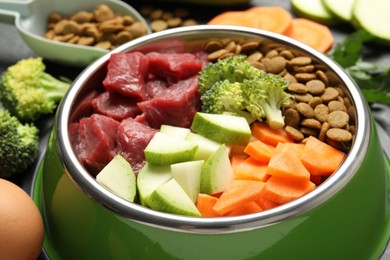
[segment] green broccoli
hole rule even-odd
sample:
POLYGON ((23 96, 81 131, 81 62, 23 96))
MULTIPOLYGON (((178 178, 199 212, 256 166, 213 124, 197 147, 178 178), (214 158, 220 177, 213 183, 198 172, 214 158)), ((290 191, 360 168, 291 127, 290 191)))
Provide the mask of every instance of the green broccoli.
POLYGON ((199 74, 199 93, 203 94, 214 85, 217 81, 227 80, 231 82, 241 82, 246 79, 250 79, 259 76, 264 72, 254 67, 251 63, 246 60, 247 57, 244 55, 235 55, 237 56, 232 56, 221 59, 214 63, 209 63, 199 74))
POLYGON ((245 111, 247 106, 246 101, 243 96, 240 82, 231 82, 225 79, 226 80, 219 81, 213 84, 210 89, 206 90, 202 96, 201 94, 202 107, 202 111, 206 113, 219 114, 228 112, 236 115, 244 117, 250 122, 255 121, 249 112, 245 111))
POLYGON ((48 114, 53 112, 59 102, 63 97, 70 86, 70 83, 62 81, 45 72, 45 66, 41 57, 21 60, 8 68, 3 74, 0 81, 0 100, 5 108, 13 115, 17 117, 22 122, 32 122, 38 119, 43 114, 48 114))
POLYGON ((291 101, 291 95, 285 92, 285 90, 288 86, 288 82, 283 77, 269 73, 265 73, 262 77, 246 80, 241 84, 243 96, 247 103, 247 109, 255 119, 265 118, 268 124, 272 128, 280 128, 284 126, 284 120, 281 109, 289 105, 291 101))
POLYGON ((39 142, 38 129, 32 124, 27 123, 23 124, 15 117, 10 114, 7 110, 0 108, 0 178, 6 178, 17 173, 21 173, 29 167, 37 158, 39 150, 39 142))

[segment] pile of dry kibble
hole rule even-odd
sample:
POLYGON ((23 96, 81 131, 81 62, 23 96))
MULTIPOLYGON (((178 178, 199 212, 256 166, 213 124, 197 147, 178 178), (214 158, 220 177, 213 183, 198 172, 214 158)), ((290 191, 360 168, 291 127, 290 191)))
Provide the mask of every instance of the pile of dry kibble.
POLYGON ((175 8, 171 10, 166 10, 160 7, 156 7, 152 5, 145 5, 140 7, 140 11, 141 15, 150 21, 150 27, 152 32, 156 32, 165 30, 171 28, 179 27, 184 26, 189 26, 199 24, 196 20, 190 17, 190 13, 187 8, 179 7, 175 8))
POLYGON ((335 76, 322 65, 316 63, 309 57, 300 54, 279 44, 266 42, 258 39, 244 40, 220 39, 214 39, 206 42, 205 49, 208 53, 208 60, 213 61, 226 57, 241 54, 247 55, 247 60, 251 62, 254 66, 267 72, 282 76, 290 82, 288 90, 293 96, 292 105, 284 109, 284 114, 286 126, 285 129, 287 134, 297 142, 303 141, 308 136, 314 136, 327 143, 343 151, 348 151, 351 145, 355 129, 355 119, 353 106, 349 98, 335 76))
POLYGON ((49 15, 48 20, 47 32, 43 36, 49 39, 57 41, 101 48, 110 50, 126 42, 147 34, 147 25, 137 20, 130 16, 116 14, 108 5, 100 4, 92 11, 80 11, 69 17, 62 16, 60 13, 56 12, 49 15))

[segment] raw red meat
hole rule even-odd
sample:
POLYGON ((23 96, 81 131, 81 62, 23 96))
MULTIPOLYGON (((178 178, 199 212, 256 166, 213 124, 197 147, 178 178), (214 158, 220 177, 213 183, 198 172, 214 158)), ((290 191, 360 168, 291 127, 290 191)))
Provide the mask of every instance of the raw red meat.
POLYGON ((138 105, 143 112, 146 121, 152 128, 159 128, 163 124, 184 127, 190 127, 196 112, 200 110, 201 106, 200 97, 198 93, 198 76, 193 76, 185 80, 180 81, 166 89, 162 94, 148 101, 139 102, 138 105))
POLYGON ((192 76, 198 73, 203 67, 203 63, 194 55, 190 53, 162 53, 152 52, 145 55, 149 58, 150 66, 150 72, 157 77, 165 79, 169 83, 178 81, 192 76))
POLYGON ((75 152, 76 151, 80 160, 93 174, 97 174, 115 155, 116 138, 119 125, 119 122, 109 117, 98 114, 93 114, 89 117, 85 117, 80 120, 78 131, 78 138, 79 142, 76 146, 75 152))
POLYGON ((93 100, 92 101, 92 105, 94 112, 108 116, 116 120, 121 121, 129 117, 135 117, 142 112, 137 105, 137 101, 128 97, 119 94, 114 92, 105 91, 93 100))
POLYGON ((116 92, 134 99, 142 101, 142 100, 146 100, 146 96, 144 87, 145 81, 149 73, 149 59, 143 54, 139 52, 134 52, 130 53, 115 53, 110 56, 110 60, 107 67, 108 71, 106 76, 103 82, 103 84, 107 90, 116 92))
POLYGON ((145 163, 145 159, 144 150, 154 135, 158 130, 147 126, 139 122, 132 118, 129 118, 122 121, 118 129, 116 141, 117 141, 117 146, 116 153, 122 155, 131 165, 135 173, 138 173, 145 163))

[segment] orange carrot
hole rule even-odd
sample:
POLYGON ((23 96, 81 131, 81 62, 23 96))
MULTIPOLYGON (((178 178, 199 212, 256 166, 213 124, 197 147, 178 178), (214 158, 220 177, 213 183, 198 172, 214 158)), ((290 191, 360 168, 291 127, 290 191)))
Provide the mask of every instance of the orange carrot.
POLYGON ((258 205, 262 208, 263 208, 263 210, 269 209, 279 206, 279 204, 272 201, 268 199, 263 196, 260 196, 259 198, 255 200, 258 205))
POLYGON ((258 139, 264 142, 265 143, 276 147, 276 145, 280 142, 284 143, 288 142, 292 143, 294 141, 289 137, 288 137, 284 130, 280 129, 273 129, 269 127, 266 123, 260 122, 256 122, 252 124, 252 134, 258 139))
POLYGON ((266 183, 262 191, 261 196, 279 204, 283 204, 299 198, 311 191, 316 187, 315 184, 309 181, 302 183, 295 183, 289 182, 284 179, 280 177, 275 176, 271 176, 266 183))
POLYGON ((317 186, 321 184, 323 180, 322 177, 324 176, 318 175, 310 175, 310 181, 312 182, 317 186))
POLYGON ((257 140, 249 142, 244 150, 244 152, 253 158, 262 163, 267 164, 269 161, 274 152, 275 148, 265 143, 260 140, 257 140))
POLYGON ((304 183, 310 181, 310 174, 301 161, 295 152, 291 150, 284 150, 274 154, 271 158, 268 165, 267 171, 268 175, 280 177, 289 182, 297 182, 304 183))
POLYGON ((256 6, 258 7, 253 7, 244 11, 227 11, 220 14, 216 16, 207 23, 213 25, 234 25, 250 27, 265 30, 282 34, 287 30, 292 20, 291 14, 286 10, 280 7, 276 6, 256 6))
POLYGON ((329 28, 325 25, 320 24, 316 22, 303 18, 297 18, 292 20, 291 24, 287 31, 284 34, 288 36, 304 43, 314 48, 323 53, 327 52, 332 46, 334 42, 334 38, 329 28))
POLYGON ((239 155, 243 155, 241 156, 245 155, 244 150, 246 146, 244 145, 240 145, 230 144, 232 145, 228 145, 229 149, 229 152, 230 156, 239 155))
POLYGON ((259 212, 263 210, 259 204, 258 204, 254 201, 250 201, 246 203, 242 205, 242 206, 235 209, 234 209, 223 216, 237 216, 251 214, 259 212))
POLYGON ((267 165, 258 161, 251 157, 249 157, 242 162, 234 169, 234 173, 235 179, 248 180, 252 180, 265 182, 269 177, 267 173, 267 165))
POLYGON ((223 215, 237 208, 243 206, 247 202, 252 201, 258 198, 265 184, 264 182, 255 181, 251 180, 233 180, 215 204, 213 208, 218 214, 223 215))
POLYGON ((280 152, 284 150, 290 150, 296 153, 299 159, 301 157, 304 147, 305 147, 303 143, 278 143, 278 144, 276 147, 275 152, 280 152))
POLYGON ((200 213, 201 213, 202 217, 215 217, 219 216, 213 209, 213 207, 217 201, 219 199, 218 198, 207 194, 199 193, 198 196, 196 203, 196 206, 200 213))
POLYGON ((237 166, 241 164, 245 159, 243 156, 235 155, 233 156, 232 156, 230 160, 233 171, 237 168, 237 166))
POLYGON ((316 175, 327 176, 331 175, 340 165, 344 159, 345 153, 312 136, 307 139, 301 158, 301 160, 304 165, 312 175, 316 175))

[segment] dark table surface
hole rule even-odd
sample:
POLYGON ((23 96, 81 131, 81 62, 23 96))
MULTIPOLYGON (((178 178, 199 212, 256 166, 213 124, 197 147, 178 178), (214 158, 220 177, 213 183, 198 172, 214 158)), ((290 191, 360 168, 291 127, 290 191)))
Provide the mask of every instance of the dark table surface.
MULTIPOLYGON (((18 60, 34 56, 36 56, 22 40, 14 25, 4 24, 0 23, 0 74, 9 66, 15 64, 18 60)), ((225 10, 232 9, 244 9, 254 5, 278 5, 284 7, 289 10, 292 10, 288 0, 276 0, 272 1, 262 0, 253 0, 247 5, 243 5, 232 7, 208 7, 193 5, 195 6, 186 6, 190 11, 191 16, 201 22, 205 22, 215 15, 225 10)), ((28 192, 30 191, 36 168, 40 159, 44 153, 49 133, 51 129, 53 121, 53 115, 49 115, 44 117, 37 122, 37 125, 40 130, 40 157, 35 164, 30 167, 23 176, 16 176, 12 181, 18 184, 28 192)), ((371 110, 376 121, 382 145, 386 153, 390 156, 390 107, 382 104, 371 104, 371 110)), ((365 59, 376 62, 390 67, 390 47, 380 46, 368 46, 365 52, 365 59)), ((58 76, 64 76, 73 79, 81 72, 83 68, 74 68, 46 62, 48 72, 58 76)), ((335 26, 331 27, 336 43, 341 41, 354 31, 351 26, 335 26)), ((381 260, 390 259, 390 248, 389 246, 382 256, 381 260)), ((144 1, 129 1, 137 9, 146 2, 144 1)), ((164 8, 168 8, 171 6, 184 6, 179 4, 168 4, 164 1, 164 8)), ((43 253, 39 259, 48 259, 43 253)))

